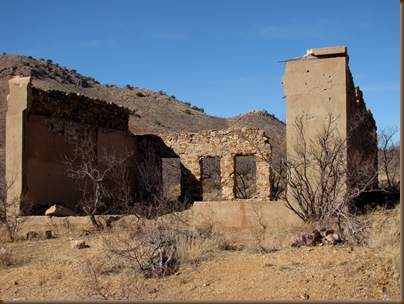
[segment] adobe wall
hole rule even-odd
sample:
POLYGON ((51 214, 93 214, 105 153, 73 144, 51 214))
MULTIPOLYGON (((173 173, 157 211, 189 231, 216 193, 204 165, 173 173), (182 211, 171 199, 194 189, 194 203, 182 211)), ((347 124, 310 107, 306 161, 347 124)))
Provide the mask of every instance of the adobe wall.
POLYGON ((6 173, 7 201, 9 205, 13 207, 9 212, 11 213, 18 212, 19 206, 14 203, 19 201, 26 187, 26 178, 24 173, 25 169, 25 152, 24 150, 25 142, 23 134, 25 134, 27 113, 30 109, 31 105, 31 80, 29 77, 23 78, 17 77, 9 80, 10 93, 7 97, 7 103, 8 105, 6 117, 6 162, 5 160, 6 173))
POLYGON ((282 81, 286 98, 287 153, 288 154, 292 153, 292 148, 299 136, 294 130, 295 120, 302 116, 307 126, 306 131, 307 138, 314 138, 327 121, 330 114, 339 121, 336 125, 338 132, 341 137, 346 137, 347 133, 347 85, 348 59, 345 46, 339 48, 335 48, 332 55, 327 52, 327 56, 323 57, 308 56, 287 61, 285 73, 282 81))
MULTIPOLYGON (((369 171, 373 177, 377 171, 377 152, 376 125, 371 112, 367 109, 360 90, 354 84, 348 64, 349 59, 346 47, 330 47, 310 50, 302 57, 286 61, 286 69, 283 78, 283 85, 286 98, 287 154, 289 158, 295 155, 294 148, 302 139, 295 126, 296 119, 303 118, 304 136, 309 146, 311 140, 315 139, 325 127, 329 118, 333 118, 333 136, 346 140, 344 151, 346 159, 346 168, 348 173, 358 169, 358 164, 371 164, 369 171)), ((312 177, 316 178, 312 171, 312 177)))
MULTIPOLYGON (((39 213, 40 207, 56 203, 74 209, 82 195, 77 182, 73 179, 67 176, 67 167, 63 162, 67 159, 72 159, 77 146, 93 147, 94 153, 123 153, 127 151, 134 152, 136 148, 136 138, 127 130, 129 113, 127 109, 98 100, 79 95, 53 91, 43 91, 31 86, 30 77, 23 78, 17 77, 10 80, 10 93, 8 97, 8 109, 6 119, 6 177, 9 184, 13 184, 8 195, 8 200, 14 200, 23 197, 21 207, 24 212, 27 206, 33 204, 39 213)), ((135 178, 136 172, 134 159, 127 164, 133 174, 132 185, 135 188, 135 178)))
POLYGON ((178 132, 180 133, 164 133, 160 135, 164 142, 176 155, 180 157, 181 162, 198 181, 201 181, 202 173, 201 168, 201 162, 203 158, 212 157, 220 157, 220 162, 222 197, 225 200, 235 200, 235 157, 242 155, 250 155, 255 157, 256 165, 256 181, 257 197, 263 199, 271 197, 271 187, 270 180, 271 172, 270 168, 271 152, 271 146, 268 138, 265 134, 263 130, 251 128, 230 128, 225 130, 218 130, 202 131, 194 133, 178 132))

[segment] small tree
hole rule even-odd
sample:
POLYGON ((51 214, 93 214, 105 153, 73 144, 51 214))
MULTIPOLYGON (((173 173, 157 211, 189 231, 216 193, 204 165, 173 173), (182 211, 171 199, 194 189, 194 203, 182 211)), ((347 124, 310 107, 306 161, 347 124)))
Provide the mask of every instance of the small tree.
POLYGON ((175 211, 179 207, 177 202, 173 202, 168 199, 169 195, 165 191, 163 184, 162 167, 162 159, 152 149, 145 149, 141 155, 139 155, 137 163, 137 169, 139 180, 139 190, 137 196, 136 213, 147 218, 151 218, 169 213, 175 211))
POLYGON ((286 152, 284 146, 280 145, 280 146, 272 150, 272 155, 270 164, 271 164, 271 176, 272 200, 282 200, 286 198, 286 193, 287 183, 285 161, 286 152))
POLYGON ((381 175, 381 188, 389 192, 399 192, 400 182, 400 143, 393 140, 393 136, 397 133, 397 128, 385 128, 380 131, 378 135, 379 151, 379 168, 381 175))
POLYGON ((95 215, 102 213, 121 212, 130 208, 132 201, 131 186, 131 182, 127 166, 128 160, 133 156, 133 152, 127 151, 119 154, 117 153, 108 154, 106 150, 98 152, 91 148, 77 147, 72 158, 67 158, 64 162, 67 168, 68 176, 80 182, 83 196, 81 204, 84 212, 89 215, 93 225, 98 230, 105 228, 100 222, 96 220, 95 215))
POLYGON ((337 219, 338 226, 342 231, 341 221, 346 221, 351 232, 355 234, 357 228, 352 223, 352 213, 354 209, 350 208, 353 201, 358 198, 371 188, 377 178, 376 172, 372 172, 367 166, 374 165, 364 163, 359 155, 350 155, 350 160, 355 170, 347 170, 347 139, 340 136, 336 124, 339 118, 329 114, 323 127, 313 136, 309 138, 307 134, 304 116, 296 117, 295 126, 297 135, 295 144, 291 147, 285 165, 287 177, 288 194, 286 200, 286 206, 293 211, 305 222, 316 223, 320 225, 330 225, 333 219, 337 219))
MULTIPOLYGON (((5 229, 8 237, 11 242, 15 241, 18 233, 25 224, 26 224, 27 218, 21 217, 22 210, 21 209, 21 202, 24 202, 25 208, 25 213, 29 212, 30 204, 27 195, 17 196, 13 196, 11 192, 13 186, 17 179, 17 174, 8 180, 0 180, 0 221, 5 229)), ((4 167, 4 160, 1 160, 0 167, 0 172, 5 172, 4 167)))

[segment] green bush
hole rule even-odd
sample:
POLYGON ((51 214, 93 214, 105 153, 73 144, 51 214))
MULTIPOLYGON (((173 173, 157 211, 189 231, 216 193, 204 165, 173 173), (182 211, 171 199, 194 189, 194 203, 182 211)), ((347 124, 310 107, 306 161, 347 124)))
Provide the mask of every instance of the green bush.
POLYGON ((205 113, 204 108, 200 108, 196 106, 191 107, 192 109, 200 112, 205 113))

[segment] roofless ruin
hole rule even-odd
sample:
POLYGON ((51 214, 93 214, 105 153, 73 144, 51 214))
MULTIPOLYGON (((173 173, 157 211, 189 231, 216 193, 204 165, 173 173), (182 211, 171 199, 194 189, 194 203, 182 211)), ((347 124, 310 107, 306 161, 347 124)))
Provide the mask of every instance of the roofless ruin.
MULTIPOLYGON (((270 202, 272 193, 271 176, 271 162, 272 152, 271 141, 262 130, 251 128, 203 131, 192 133, 166 133, 159 135, 134 135, 128 129, 129 111, 114 104, 80 95, 55 91, 45 91, 32 86, 30 78, 15 77, 9 81, 10 91, 7 100, 6 133, 6 180, 9 185, 8 200, 21 200, 20 209, 29 214, 44 214, 43 210, 55 203, 79 211, 84 196, 77 181, 69 177, 66 168, 65 160, 74 158, 78 147, 86 146, 96 159, 103 153, 109 155, 130 154, 125 161, 128 203, 136 206, 141 200, 149 202, 154 190, 159 188, 167 203, 178 200, 185 209, 191 205, 202 214, 209 210, 218 221, 223 220, 239 225, 251 210, 243 204, 243 200, 262 202, 268 216, 277 208, 283 208, 283 204, 270 202), (28 204, 36 206, 29 212, 28 204), (145 176, 144 169, 151 170, 145 176), (225 216, 233 211, 231 218, 225 216)), ((286 70, 283 80, 287 105, 287 155, 293 155, 292 147, 298 135, 292 127, 298 116, 304 117, 308 137, 314 138, 329 115, 337 117, 335 129, 339 135, 347 139, 345 149, 346 160, 345 164, 349 172, 356 169, 352 154, 369 164, 369 170, 377 171, 376 125, 371 112, 367 110, 360 89, 354 85, 348 65, 347 47, 312 49, 303 57, 286 61, 286 70)), ((312 171, 312 177, 316 179, 316 173, 312 171)), ((111 187, 113 182, 107 181, 111 187)))

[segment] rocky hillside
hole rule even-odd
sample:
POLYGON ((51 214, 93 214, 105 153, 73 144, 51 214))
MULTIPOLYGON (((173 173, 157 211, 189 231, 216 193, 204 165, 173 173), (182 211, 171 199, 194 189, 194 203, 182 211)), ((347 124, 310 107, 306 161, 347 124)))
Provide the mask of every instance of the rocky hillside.
MULTIPOLYGON (((257 127, 265 130, 267 135, 271 138, 274 146, 284 146, 286 128, 284 123, 265 111, 253 111, 228 119, 211 116, 203 113, 203 109, 193 106, 189 103, 180 101, 173 96, 168 96, 163 91, 158 92, 128 85, 122 88, 112 85, 102 85, 93 78, 79 74, 75 71, 54 63, 50 60, 36 59, 29 56, 4 55, 0 57, 0 124, 3 135, 6 105, 6 97, 8 93, 8 80, 14 76, 32 76, 33 86, 46 90, 51 89, 82 94, 90 97, 97 98, 129 108, 132 112, 130 120, 130 129, 135 134, 158 134, 164 131, 197 131, 209 129, 224 129, 228 127, 257 127)), ((3 142, 5 136, 1 136, 3 142)))

